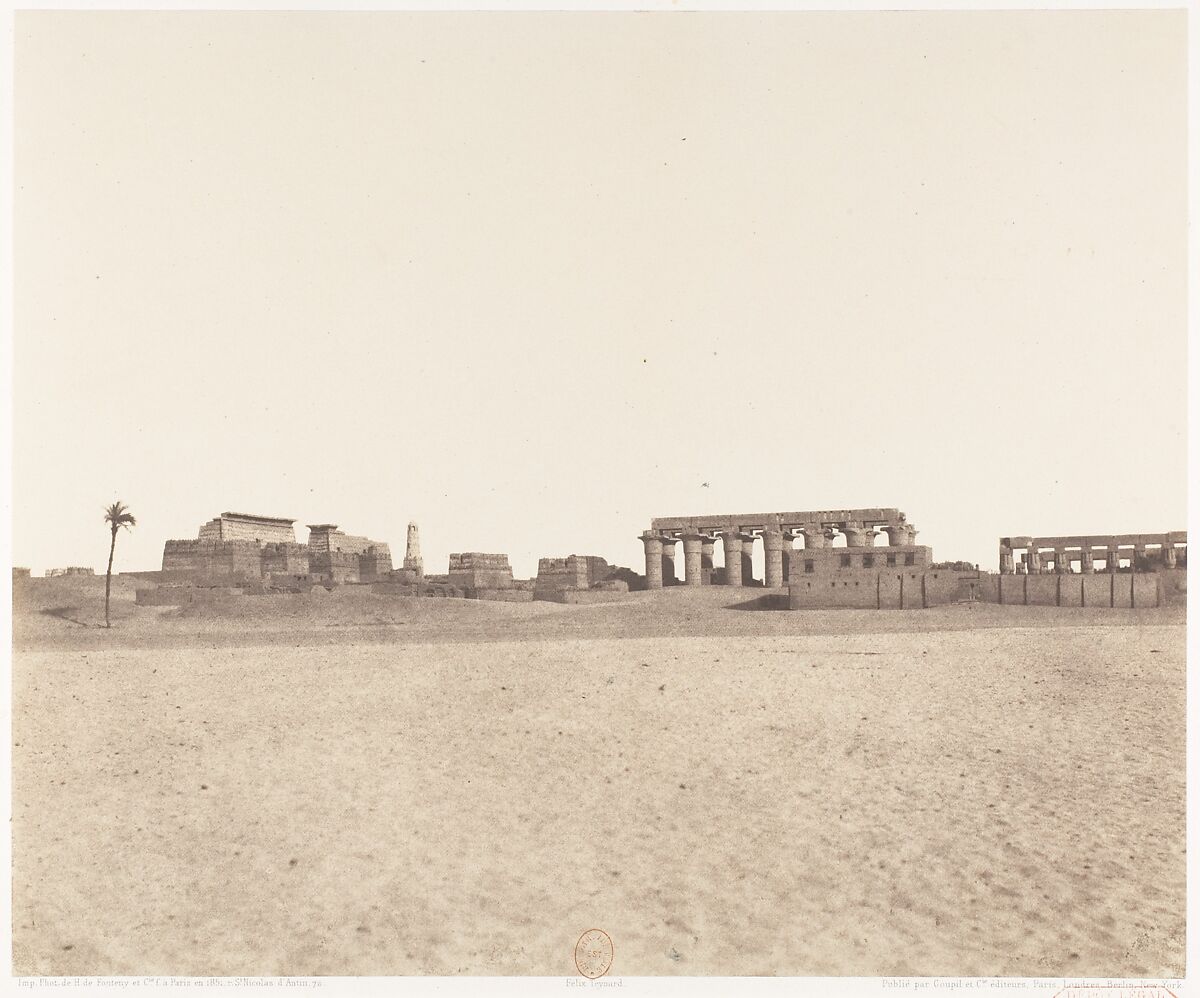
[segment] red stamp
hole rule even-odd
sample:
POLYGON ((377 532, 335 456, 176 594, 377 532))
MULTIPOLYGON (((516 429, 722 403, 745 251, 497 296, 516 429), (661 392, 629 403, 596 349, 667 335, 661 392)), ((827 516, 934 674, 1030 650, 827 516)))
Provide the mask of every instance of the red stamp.
POLYGON ((611 937, 602 929, 589 929, 580 936, 575 948, 575 963, 580 974, 590 979, 596 979, 608 973, 612 966, 614 955, 614 947, 611 937))

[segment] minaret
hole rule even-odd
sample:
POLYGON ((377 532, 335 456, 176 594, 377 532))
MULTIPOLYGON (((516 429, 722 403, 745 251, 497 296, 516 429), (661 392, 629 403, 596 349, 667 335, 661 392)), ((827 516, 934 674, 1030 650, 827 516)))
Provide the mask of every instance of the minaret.
POLYGON ((417 523, 409 522, 407 529, 407 539, 406 552, 403 562, 403 569, 414 571, 418 578, 423 578, 423 563, 420 551, 420 546, 417 523))

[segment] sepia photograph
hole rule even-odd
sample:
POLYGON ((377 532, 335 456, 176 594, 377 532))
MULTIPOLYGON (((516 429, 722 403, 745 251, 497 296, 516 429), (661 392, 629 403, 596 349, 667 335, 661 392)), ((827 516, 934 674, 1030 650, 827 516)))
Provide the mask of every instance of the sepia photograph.
POLYGON ((1032 997, 1157 998, 1187 995, 1189 227, 1189 9, 725 9, 667 2, 591 9, 11 9, 6 324, 11 639, 7 667, 11 986, 80 992, 319 987, 331 994, 529 994, 614 986, 645 994, 872 994, 1012 988, 1032 997))

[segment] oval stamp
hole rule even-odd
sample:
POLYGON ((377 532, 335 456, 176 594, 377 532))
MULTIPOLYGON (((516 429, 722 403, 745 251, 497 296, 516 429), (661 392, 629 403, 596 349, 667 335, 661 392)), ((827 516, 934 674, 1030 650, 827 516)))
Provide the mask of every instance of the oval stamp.
POLYGON ((610 970, 613 962, 614 950, 612 939, 603 929, 589 929, 580 936, 575 948, 575 962, 579 973, 591 980, 604 976, 610 970))

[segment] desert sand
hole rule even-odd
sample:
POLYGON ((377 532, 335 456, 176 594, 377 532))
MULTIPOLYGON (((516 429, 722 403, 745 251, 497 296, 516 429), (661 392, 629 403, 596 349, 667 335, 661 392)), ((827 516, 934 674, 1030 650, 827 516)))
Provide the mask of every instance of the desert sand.
POLYGON ((23 582, 14 597, 13 754, 13 938, 15 974, 334 975, 489 974, 574 975, 574 942, 586 928, 604 928, 615 942, 614 975, 865 975, 1182 976, 1184 960, 1185 625, 1182 607, 1127 611, 965 605, 920 611, 754 612, 755 596, 714 589, 631 594, 595 607, 394 599, 361 592, 235 599, 209 608, 136 608, 131 583, 117 581, 113 629, 101 629, 103 579, 23 582))

